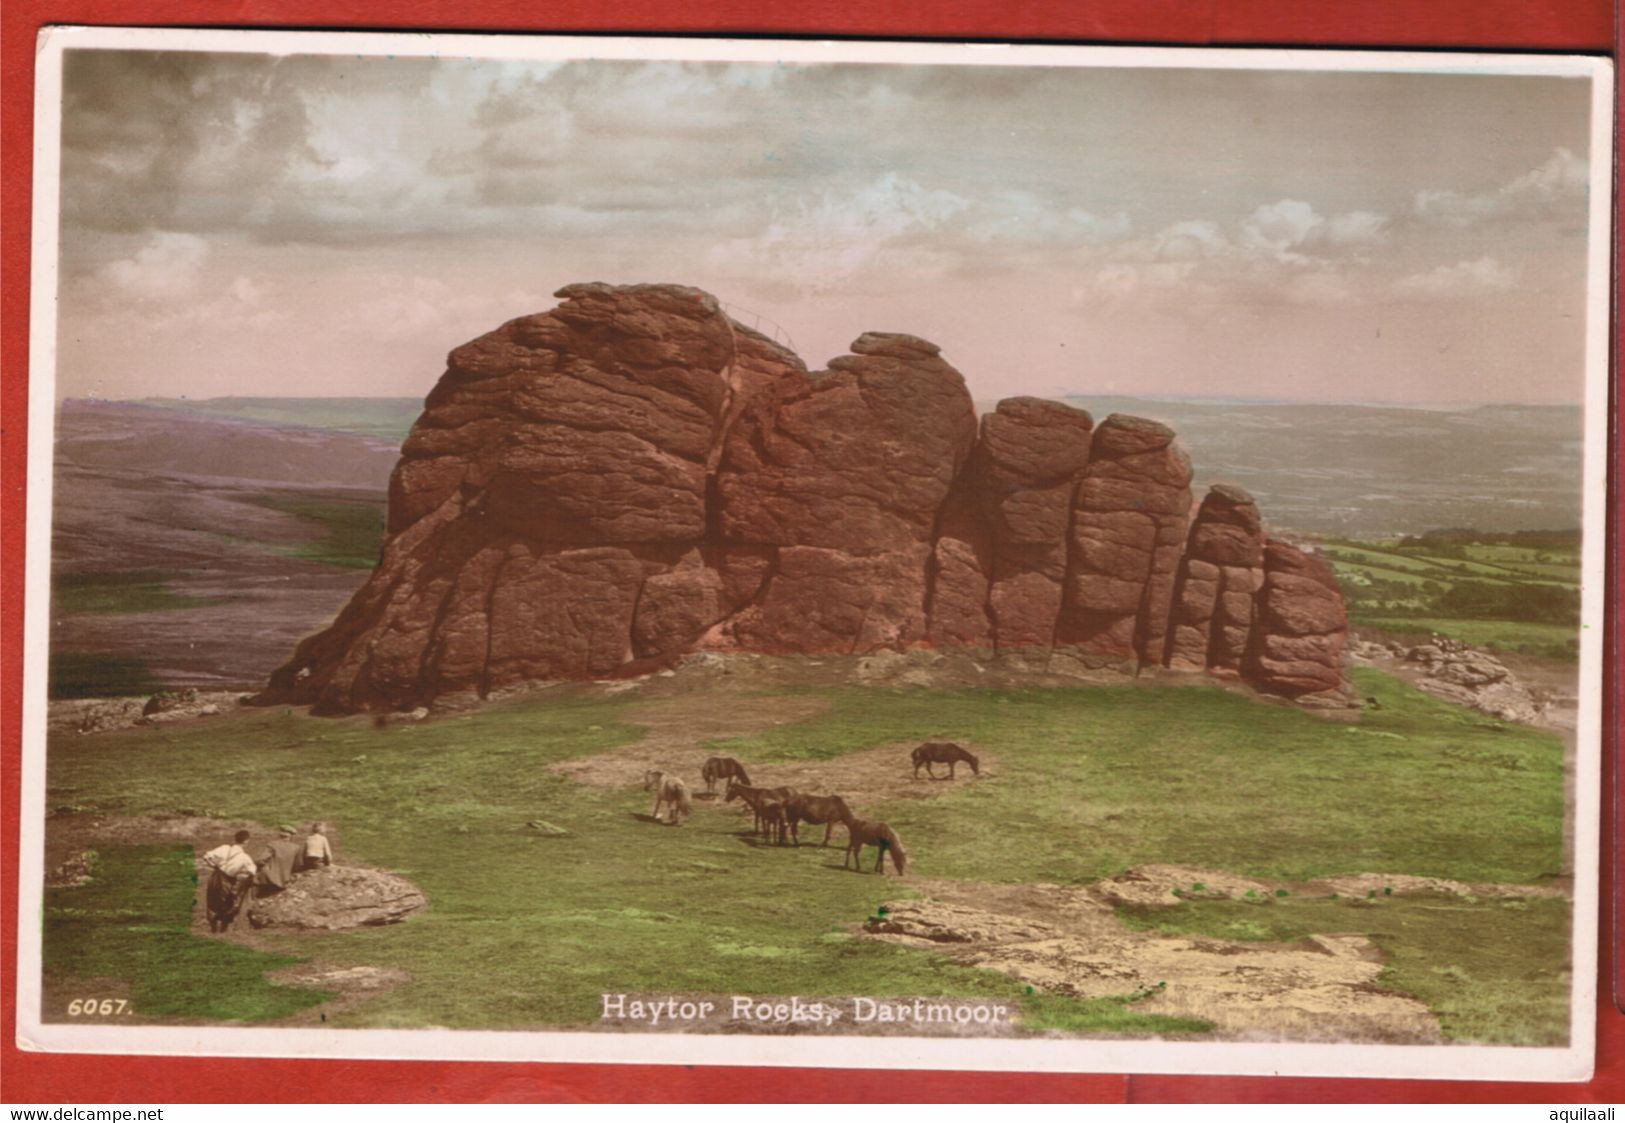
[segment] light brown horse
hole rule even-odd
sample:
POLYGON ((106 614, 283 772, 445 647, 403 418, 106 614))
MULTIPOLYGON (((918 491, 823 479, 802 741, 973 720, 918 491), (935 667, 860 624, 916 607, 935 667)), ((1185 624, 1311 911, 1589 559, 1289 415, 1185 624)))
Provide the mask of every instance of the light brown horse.
POLYGON ((714 792, 716 783, 720 780, 735 780, 739 783, 749 785, 751 781, 745 768, 737 759, 726 756, 714 756, 707 759, 702 768, 702 779, 705 781, 707 792, 714 792))
POLYGON ((827 825, 822 846, 828 846, 835 823, 849 823, 854 817, 844 800, 838 795, 825 796, 802 794, 797 794, 785 802, 785 810, 788 828, 794 844, 799 846, 799 822, 827 825))
POLYGON ((662 803, 668 807, 668 824, 677 825, 686 820, 691 811, 690 795, 686 784, 679 777, 667 776, 662 770, 650 770, 645 773, 644 782, 645 790, 653 789, 657 793, 651 816, 659 820, 662 803))
POLYGON ((920 767, 924 764, 929 778, 938 779, 932 767, 934 763, 947 763, 950 771, 949 779, 954 778, 956 764, 961 761, 969 764, 974 775, 979 775, 979 762, 977 757, 962 746, 951 742, 925 742, 916 747, 911 754, 915 777, 917 780, 920 767))
POLYGON ((875 872, 883 873, 884 860, 887 853, 891 854, 897 873, 901 876, 905 871, 907 856, 899 837, 888 825, 882 822, 858 819, 852 819, 847 821, 849 840, 843 864, 843 868, 849 863, 860 872, 862 868, 862 848, 866 845, 877 846, 877 858, 875 872))
POLYGON ((749 786, 730 780, 726 788, 725 802, 731 802, 738 798, 751 807, 754 816, 753 833, 764 833, 765 819, 776 821, 779 837, 782 842, 784 818, 784 805, 798 794, 793 789, 786 787, 771 788, 749 786), (777 811, 765 810, 771 804, 777 811))

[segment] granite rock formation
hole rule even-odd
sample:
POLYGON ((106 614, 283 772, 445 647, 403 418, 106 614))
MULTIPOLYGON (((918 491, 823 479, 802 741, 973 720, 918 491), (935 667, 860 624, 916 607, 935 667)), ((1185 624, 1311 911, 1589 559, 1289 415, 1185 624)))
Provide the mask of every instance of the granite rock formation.
POLYGON ((445 694, 480 694, 528 680, 597 677, 705 651, 863 653, 928 646, 982 648, 1052 668, 1168 666, 1233 674, 1288 697, 1335 695, 1342 687, 1343 604, 1328 570, 1311 556, 1265 537, 1255 503, 1237 488, 1215 487, 1191 519, 1191 464, 1166 425, 1116 414, 1096 426, 1087 412, 1039 398, 1009 398, 979 422, 963 379, 932 343, 904 334, 866 333, 816 373, 780 344, 731 320, 708 293, 678 285, 566 286, 555 310, 518 319, 452 351, 391 476, 387 539, 374 572, 330 627, 303 642, 256 701, 308 703, 324 713, 413 708, 445 694))

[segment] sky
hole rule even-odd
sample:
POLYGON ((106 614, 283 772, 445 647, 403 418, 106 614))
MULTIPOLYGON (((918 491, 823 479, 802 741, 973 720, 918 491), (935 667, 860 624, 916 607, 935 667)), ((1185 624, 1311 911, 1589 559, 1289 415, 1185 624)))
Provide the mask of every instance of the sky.
POLYGON ((686 283, 711 291, 743 321, 778 333, 816 370, 866 330, 909 332, 937 342, 982 402, 1016 394, 1112 394, 1408 402, 1578 402, 1582 395, 1590 87, 1582 78, 1470 74, 986 66, 492 60, 71 50, 63 63, 58 396, 425 395, 452 348, 511 319, 553 307, 553 291, 575 281, 686 283))

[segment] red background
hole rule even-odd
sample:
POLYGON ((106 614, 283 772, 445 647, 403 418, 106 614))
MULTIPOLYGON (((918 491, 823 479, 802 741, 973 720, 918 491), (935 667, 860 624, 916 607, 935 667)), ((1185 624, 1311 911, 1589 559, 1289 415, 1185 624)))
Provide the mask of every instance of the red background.
MULTIPOLYGON (((1625 1098, 1625 1017, 1613 1004, 1618 936, 1615 906, 1606 893, 1601 911, 1598 1077, 1587 1085, 1287 1078, 949 1073, 496 1063, 249 1060, 41 1055, 16 1050, 15 1023, 22 607, 34 39, 39 28, 50 23, 272 27, 847 35, 1106 43, 1449 47, 1615 52, 1614 10, 1606 0, 1345 0, 1331 5, 1297 0, 1112 0, 1051 5, 1034 0, 621 0, 612 6, 584 0, 409 0, 389 10, 372 0, 8 0, 0 19, 0 148, 4 161, 0 209, 3 341, 0 357, 0 805, 4 833, 0 835, 0 1100, 11 1103, 216 1102, 810 1100, 889 1101, 1618 1102, 1625 1098)), ((1616 792, 1615 695, 1622 682, 1617 660, 1610 658, 1604 798, 1604 885, 1615 886, 1621 818, 1616 792)), ((1610 541, 1609 621, 1621 586, 1610 541)), ((1609 510, 1621 514, 1620 496, 1612 494, 1609 510)))

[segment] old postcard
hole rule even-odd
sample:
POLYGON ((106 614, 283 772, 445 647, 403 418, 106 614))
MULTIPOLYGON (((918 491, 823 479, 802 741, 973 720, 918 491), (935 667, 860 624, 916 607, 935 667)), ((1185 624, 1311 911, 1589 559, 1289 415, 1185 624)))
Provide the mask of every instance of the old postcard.
POLYGON ((19 1034, 39 1050, 1583 1080, 1591 1070, 1595 987, 1612 70, 1598 58, 71 29, 40 44, 19 1034))

